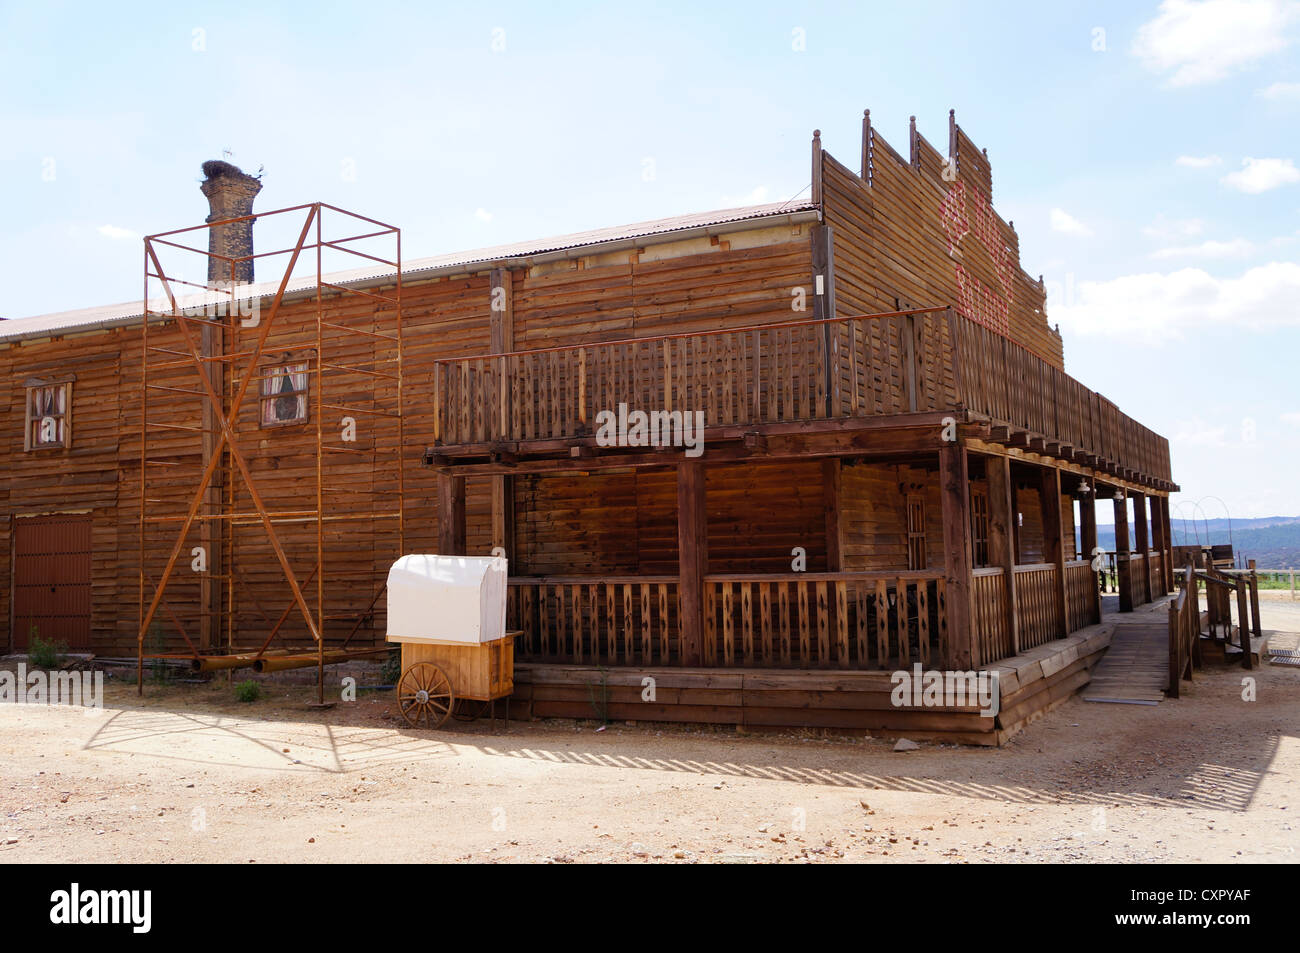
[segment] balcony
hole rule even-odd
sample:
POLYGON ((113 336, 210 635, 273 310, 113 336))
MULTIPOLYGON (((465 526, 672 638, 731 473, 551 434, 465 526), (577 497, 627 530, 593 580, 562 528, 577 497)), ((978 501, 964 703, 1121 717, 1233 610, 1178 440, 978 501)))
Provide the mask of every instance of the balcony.
POLYGON ((751 451, 762 449, 766 437, 803 440, 883 425, 936 428, 949 417, 983 439, 1083 465, 1155 490, 1172 490, 1168 442, 1124 413, 1110 401, 1022 347, 947 307, 561 346, 439 361, 434 369, 435 443, 426 453, 427 463, 445 467, 472 467, 481 472, 516 466, 524 458, 625 456, 630 448, 602 448, 596 436, 601 411, 617 412, 620 405, 647 413, 702 412, 707 442, 742 443, 751 451))

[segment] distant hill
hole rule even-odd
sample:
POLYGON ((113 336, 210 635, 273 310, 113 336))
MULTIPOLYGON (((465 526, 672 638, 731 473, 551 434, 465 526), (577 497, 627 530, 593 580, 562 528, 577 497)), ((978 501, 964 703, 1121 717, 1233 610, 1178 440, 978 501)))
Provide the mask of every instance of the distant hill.
MULTIPOLYGON (((1190 515, 1185 521, 1177 517, 1172 518, 1173 542, 1177 545, 1216 544, 1233 542, 1235 556, 1242 560, 1255 559, 1259 568, 1300 568, 1300 517, 1274 517, 1232 520, 1230 533, 1228 519, 1196 520, 1194 526, 1190 515)), ((1114 525, 1098 525, 1098 543, 1106 549, 1114 549, 1114 525)))

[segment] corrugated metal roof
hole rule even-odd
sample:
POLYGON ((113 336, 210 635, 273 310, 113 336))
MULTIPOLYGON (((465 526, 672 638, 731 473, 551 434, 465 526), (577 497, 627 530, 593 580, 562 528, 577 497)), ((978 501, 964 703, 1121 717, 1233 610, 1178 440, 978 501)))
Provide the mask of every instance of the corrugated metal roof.
MULTIPOLYGON (((703 229, 729 230, 725 226, 739 224, 754 225, 768 219, 815 211, 816 205, 806 202, 782 202, 697 213, 534 240, 410 260, 404 263, 403 276, 431 275, 499 261, 510 261, 526 264, 529 258, 563 253, 582 248, 654 238, 703 229)), ((0 341, 37 337, 117 326, 139 319, 141 312, 140 299, 128 302, 0 321, 0 341)), ((392 276, 395 270, 385 265, 330 273, 324 276, 331 284, 360 284, 392 276)), ((290 281, 286 293, 304 292, 315 287, 315 275, 290 281)), ((280 280, 255 283, 249 296, 275 294, 280 280)), ((201 292, 180 298, 181 306, 202 305, 209 296, 201 292)))

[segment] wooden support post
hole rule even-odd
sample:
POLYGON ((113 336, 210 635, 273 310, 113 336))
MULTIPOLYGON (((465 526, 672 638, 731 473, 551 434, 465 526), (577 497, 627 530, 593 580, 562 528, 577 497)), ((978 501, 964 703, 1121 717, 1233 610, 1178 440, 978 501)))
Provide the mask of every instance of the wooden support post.
POLYGON ((838 458, 830 458, 823 461, 823 486, 827 561, 827 572, 840 572, 844 570, 843 559, 844 540, 840 506, 842 482, 842 461, 838 458))
POLYGON ((1175 574, 1172 534, 1170 515, 1170 501, 1168 496, 1159 497, 1164 540, 1166 548, 1163 562, 1166 592, 1173 592, 1175 588, 1174 580, 1175 574))
MULTIPOLYGON (((811 253, 813 269, 814 319, 819 320, 835 318, 833 244, 833 233, 829 225, 817 225, 811 229, 811 253)), ((828 323, 821 326, 823 352, 825 403, 823 410, 827 418, 839 416, 843 408, 835 406, 836 384, 839 364, 837 357, 838 327, 828 323)))
MULTIPOLYGON (((491 481, 491 535, 493 548, 501 547, 512 564, 510 568, 517 576, 523 568, 513 564, 517 554, 515 544, 515 479, 510 476, 492 476, 491 481)), ((496 267, 490 272, 490 343, 493 354, 508 353, 514 349, 512 274, 508 268, 496 267)), ((518 436, 510 431, 510 423, 514 418, 510 407, 511 391, 505 359, 500 359, 500 416, 497 425, 502 439, 512 439, 518 436)))
POLYGON ((1165 595, 1169 590, 1166 584, 1166 576, 1169 559, 1165 525, 1161 513, 1161 506, 1162 498, 1157 496, 1150 496, 1151 523, 1152 551, 1160 555, 1161 559, 1160 572, 1154 577, 1152 598, 1165 595))
POLYGON ((949 630, 950 659, 943 661, 949 668, 961 671, 976 670, 982 663, 971 611, 972 575, 970 506, 968 464, 965 447, 948 443, 939 450, 939 469, 947 601, 946 607, 949 630))
POLYGON ((1235 576, 1237 599, 1239 640, 1243 655, 1243 667, 1250 669, 1254 668, 1251 656, 1251 627, 1249 615, 1247 586, 1249 585, 1247 576, 1235 576))
POLYGON ((465 478, 441 472, 437 475, 439 532, 438 537, 438 554, 443 555, 466 555, 465 478))
MULTIPOLYGON (((1081 527, 1081 545, 1083 558, 1089 561, 1090 565, 1094 559, 1094 550, 1098 548, 1095 497, 1095 487, 1080 501, 1081 527)), ((1098 580, 1094 578, 1091 589, 1091 618, 1094 625, 1101 622, 1101 609, 1100 588, 1098 580)))
POLYGON ((688 667, 702 665, 705 627, 705 578, 708 562, 707 517, 705 494, 705 468, 702 462, 688 460, 677 465, 677 477, 680 625, 682 664, 688 667))
POLYGON ((1252 619, 1251 630, 1256 637, 1260 637, 1262 633, 1259 604, 1258 589, 1258 578, 1255 559, 1249 559, 1248 564, 1250 575, 1250 604, 1252 619))
POLYGON ((1131 582, 1130 549, 1128 522, 1128 505, 1124 491, 1120 488, 1114 501, 1114 513, 1116 556, 1116 574, 1119 593, 1120 612, 1133 612, 1133 595, 1131 582))
POLYGON ((1039 495, 1042 517, 1044 544, 1044 561, 1055 565, 1056 577, 1054 591, 1058 637, 1065 637, 1069 630, 1067 607, 1060 471, 1054 467, 1046 467, 1039 470, 1039 495))
MULTIPOLYGON (((225 538, 227 533, 226 520, 218 518, 223 511, 226 480, 226 466, 219 462, 203 495, 202 515, 206 516, 199 524, 199 542, 205 554, 206 570, 200 577, 200 604, 202 612, 199 625, 199 649, 210 650, 220 643, 220 621, 224 602, 222 587, 217 581, 234 570, 224 565, 225 538)), ((206 362, 202 372, 207 376, 213 391, 224 404, 220 409, 224 414, 227 362, 219 359, 224 355, 224 329, 205 324, 200 329, 200 355, 206 358, 218 358, 206 362)), ((205 468, 216 450, 220 429, 218 409, 207 399, 203 399, 201 416, 201 450, 202 464, 205 468)))
POLYGON ((1015 564, 1016 560, 1014 532, 1015 512, 1013 505, 1009 458, 1002 456, 989 456, 985 458, 988 487, 988 534, 990 563, 1002 569, 1005 582, 1005 620, 1013 655, 1020 652, 1019 618, 1016 608, 1015 564))
POLYGON ((1147 510, 1147 497, 1140 493, 1133 493, 1135 542, 1137 551, 1142 557, 1142 572, 1134 597, 1141 595, 1143 603, 1150 603, 1152 599, 1150 576, 1150 541, 1147 510))

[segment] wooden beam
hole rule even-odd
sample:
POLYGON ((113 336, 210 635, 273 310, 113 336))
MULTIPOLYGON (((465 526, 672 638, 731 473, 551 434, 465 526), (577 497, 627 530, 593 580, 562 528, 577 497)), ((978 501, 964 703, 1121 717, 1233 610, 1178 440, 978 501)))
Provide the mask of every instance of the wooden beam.
MULTIPOLYGON (((514 351, 513 274, 509 268, 497 267, 490 272, 490 344, 493 353, 506 353, 514 351)), ((500 547, 512 563, 516 556, 515 531, 516 500, 514 476, 498 475, 491 478, 491 533, 493 549, 500 547)), ((504 388, 500 401, 503 420, 509 420, 511 395, 509 388, 504 388)), ((493 457, 495 463, 515 463, 515 456, 499 450, 493 457)), ((511 565, 512 572, 519 575, 524 567, 511 565)))
POLYGON ((1069 633, 1066 592, 1065 561, 1060 472, 1056 467, 1040 469, 1038 487, 1044 539, 1044 561, 1056 565, 1055 599, 1058 624, 1057 636, 1064 637, 1069 633))
POLYGON ((438 554, 443 555, 466 555, 465 478, 440 472, 437 476, 439 530, 438 535, 438 554))
POLYGON ((949 640, 951 658, 943 662, 953 669, 964 671, 975 670, 981 663, 978 642, 972 621, 971 602, 972 584, 971 533, 968 464, 965 447, 948 443, 939 450, 939 468, 949 640))
POLYGON ((1155 584, 1159 590, 1152 593, 1153 597, 1162 596, 1169 591, 1165 584, 1166 568, 1169 558, 1167 552, 1167 542, 1165 538, 1165 529, 1160 510, 1161 497, 1156 496, 1149 497, 1151 512, 1150 516, 1151 546, 1152 551, 1161 555, 1161 570, 1155 584))
POLYGON ((841 508, 842 478, 842 461, 837 458, 824 460, 822 465, 827 559, 827 570, 831 572, 844 571, 843 560, 844 537, 841 508))
POLYGON ((690 460, 677 465, 677 477, 680 624, 682 665, 693 666, 702 664, 705 627, 705 578, 708 568, 707 516, 705 494, 705 468, 702 462, 690 460))
POLYGON ((1020 652, 1020 637, 1016 607, 1016 593, 1014 567, 1016 560, 1015 534, 1014 530, 1015 516, 1010 475, 1010 459, 1003 456, 989 456, 984 459, 988 486, 989 524, 989 555, 991 564, 1000 567, 1004 573, 1006 597, 1005 603, 1006 619, 1013 655, 1020 652))
POLYGON ((1147 496, 1142 493, 1134 493, 1133 497, 1134 503, 1134 523, 1136 551, 1143 556, 1141 578, 1138 582, 1137 593, 1142 595, 1144 603, 1149 603, 1152 598, 1149 561, 1150 555, 1150 540, 1147 510, 1147 496))
MULTIPOLYGON (((1091 563, 1094 558, 1094 550, 1098 547, 1096 515, 1096 493, 1094 484, 1092 490, 1080 501, 1081 535, 1081 546, 1083 557, 1091 563)), ((1090 572, 1093 581, 1091 587, 1091 617, 1094 624, 1100 623, 1101 617, 1100 589, 1096 577, 1090 572)))
POLYGON ((1133 596, 1131 584, 1130 547, 1128 523, 1128 508, 1127 499, 1122 489, 1117 491, 1120 497, 1113 500, 1116 548, 1117 576, 1121 612, 1133 612, 1133 596))

